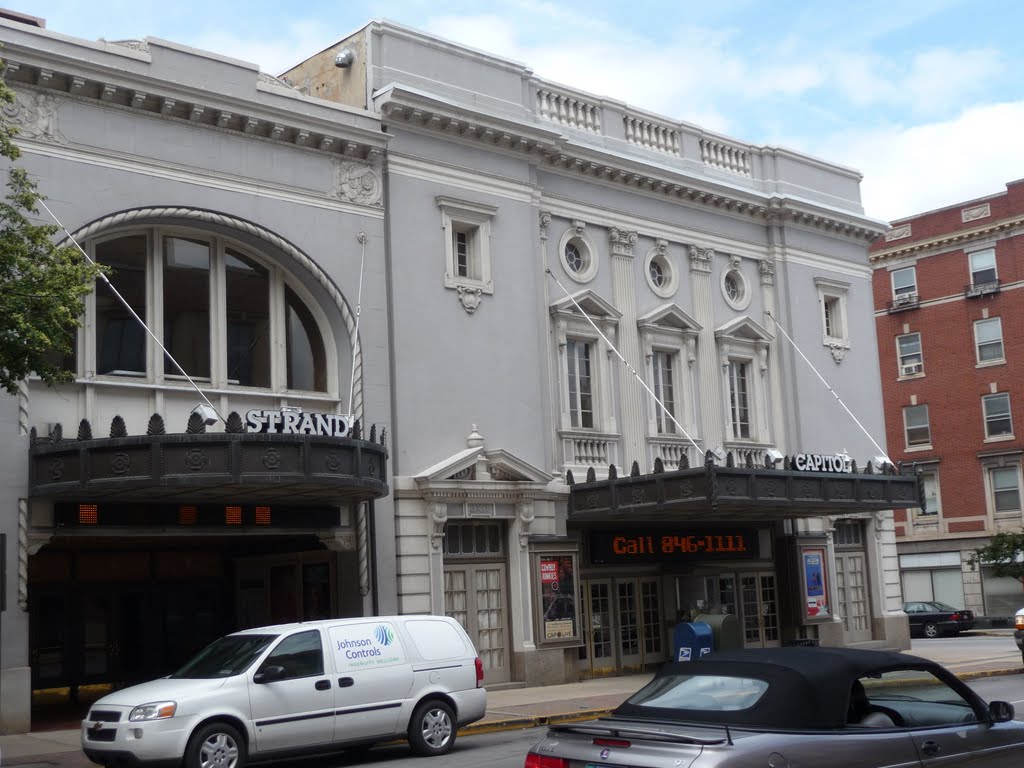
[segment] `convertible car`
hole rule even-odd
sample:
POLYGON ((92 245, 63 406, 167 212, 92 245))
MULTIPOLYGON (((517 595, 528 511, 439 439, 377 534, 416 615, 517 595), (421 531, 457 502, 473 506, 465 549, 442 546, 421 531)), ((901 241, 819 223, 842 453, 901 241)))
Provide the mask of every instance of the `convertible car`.
POLYGON ((1019 766, 1024 752, 1024 722, 1015 721, 1011 703, 986 702, 942 666, 928 660, 897 652, 838 648, 790 647, 712 652, 696 661, 664 664, 654 679, 605 718, 551 726, 526 757, 525 768, 719 768, 746 766, 828 766, 832 768, 880 768, 892 766, 967 765, 989 768, 1019 766))

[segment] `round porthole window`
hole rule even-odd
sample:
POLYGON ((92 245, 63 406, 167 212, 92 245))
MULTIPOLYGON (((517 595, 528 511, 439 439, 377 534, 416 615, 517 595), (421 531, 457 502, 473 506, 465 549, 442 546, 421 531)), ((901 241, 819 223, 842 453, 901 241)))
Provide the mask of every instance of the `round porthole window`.
POLYGON ((751 294, 747 283, 735 260, 731 268, 723 272, 721 285, 724 298, 731 308, 738 310, 744 310, 750 304, 751 294))
POLYGON ((677 288, 676 272, 663 247, 656 247, 648 253, 646 265, 646 276, 648 284, 652 291, 660 297, 667 298, 674 294, 677 288))
POLYGON ((571 228, 565 232, 559 243, 559 254, 562 267, 566 275, 576 282, 585 284, 594 278, 598 267, 595 252, 588 236, 577 228, 571 228))

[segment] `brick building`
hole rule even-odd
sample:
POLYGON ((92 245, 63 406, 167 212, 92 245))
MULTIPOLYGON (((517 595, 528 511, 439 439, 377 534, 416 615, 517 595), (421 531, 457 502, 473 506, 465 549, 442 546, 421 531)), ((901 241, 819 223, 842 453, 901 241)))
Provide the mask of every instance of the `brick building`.
POLYGON ((971 555, 997 531, 1022 529, 1021 463, 1024 452, 1024 332, 1024 311, 1018 290, 1024 287, 1024 180, 1007 183, 1006 191, 893 222, 891 231, 871 247, 875 310, 888 444, 893 461, 914 462, 924 471, 926 507, 896 511, 895 521, 904 600, 939 600, 992 617, 1010 616, 1024 604, 1021 586, 1016 580, 996 578, 988 567, 975 565, 971 555))

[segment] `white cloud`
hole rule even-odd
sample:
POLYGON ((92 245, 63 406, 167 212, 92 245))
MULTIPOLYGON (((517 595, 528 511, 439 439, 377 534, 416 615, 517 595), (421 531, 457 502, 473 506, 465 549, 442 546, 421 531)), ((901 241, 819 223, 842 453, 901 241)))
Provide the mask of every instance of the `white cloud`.
POLYGON ((815 149, 817 154, 854 167, 863 172, 862 195, 867 214, 885 220, 900 218, 1002 191, 1006 183, 1024 175, 1024 144, 1019 139, 1024 132, 1024 101, 971 107, 952 120, 913 126, 887 126, 863 133, 829 138, 815 149))

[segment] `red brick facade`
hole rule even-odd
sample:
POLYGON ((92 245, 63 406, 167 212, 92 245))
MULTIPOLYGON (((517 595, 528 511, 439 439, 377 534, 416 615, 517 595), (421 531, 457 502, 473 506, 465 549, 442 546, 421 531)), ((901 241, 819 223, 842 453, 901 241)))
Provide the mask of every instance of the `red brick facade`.
MULTIPOLYGON (((941 513, 936 516, 917 516, 905 510, 896 510, 897 543, 960 540, 952 549, 971 550, 986 542, 984 536, 1000 529, 1020 530, 1024 520, 1020 512, 995 514, 993 495, 985 480, 992 466, 1019 467, 1024 446, 1024 180, 1008 184, 1006 192, 894 222, 887 239, 880 239, 870 249, 888 450, 893 461, 914 462, 937 472, 941 513), (1012 434, 986 439, 982 397, 992 393, 1009 393, 1012 434), (974 323, 985 318, 1001 318, 1003 351, 1002 360, 978 364, 974 323), (931 445, 909 450, 904 425, 904 408, 914 403, 928 406, 931 445), (907 333, 920 333, 923 373, 900 376, 896 337, 907 333), (994 247, 998 287, 988 282, 984 290, 968 290, 972 283, 969 254, 994 247), (917 295, 896 311, 891 272, 906 267, 915 267, 917 295)), ((941 551, 937 545, 926 545, 914 551, 941 551)), ((1012 473, 1000 473, 1003 481, 1012 473)))

